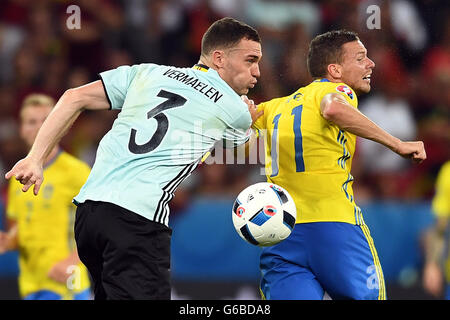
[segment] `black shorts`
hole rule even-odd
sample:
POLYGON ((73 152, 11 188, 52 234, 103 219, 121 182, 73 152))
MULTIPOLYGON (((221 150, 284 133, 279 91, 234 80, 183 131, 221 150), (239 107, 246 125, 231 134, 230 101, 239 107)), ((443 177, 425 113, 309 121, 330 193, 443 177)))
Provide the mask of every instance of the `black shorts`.
POLYGON ((170 299, 170 251, 171 229, 164 225, 147 219, 135 213, 111 203, 94 201, 87 201, 79 205, 76 212, 75 229, 75 236, 79 257, 87 268, 92 278, 95 298, 100 300, 109 299, 117 300, 144 299, 170 299))

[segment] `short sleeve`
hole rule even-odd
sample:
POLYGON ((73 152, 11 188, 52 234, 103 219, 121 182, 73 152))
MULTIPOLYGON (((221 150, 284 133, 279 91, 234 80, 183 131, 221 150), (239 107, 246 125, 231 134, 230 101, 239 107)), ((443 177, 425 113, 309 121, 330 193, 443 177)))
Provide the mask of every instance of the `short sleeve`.
POLYGON ((101 73, 99 75, 103 84, 108 100, 113 110, 121 109, 125 99, 127 91, 137 72, 140 65, 134 65, 132 66, 121 66, 115 69, 108 70, 101 73))
POLYGON ((432 209, 436 216, 441 216, 450 217, 450 161, 444 164, 438 175, 436 183, 436 191, 432 201, 432 209))
POLYGON ((349 86, 343 83, 332 83, 328 82, 327 85, 322 86, 320 90, 317 91, 316 100, 317 105, 320 106, 320 104, 324 96, 331 93, 335 93, 339 94, 345 98, 347 102, 355 108, 357 108, 358 104, 358 101, 357 96, 353 89, 349 86))

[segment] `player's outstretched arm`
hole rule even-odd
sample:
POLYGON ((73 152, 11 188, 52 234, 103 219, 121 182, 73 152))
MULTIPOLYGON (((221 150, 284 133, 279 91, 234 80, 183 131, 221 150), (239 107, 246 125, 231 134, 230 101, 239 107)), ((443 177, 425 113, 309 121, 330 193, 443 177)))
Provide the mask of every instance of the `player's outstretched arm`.
POLYGON ((403 157, 412 159, 414 161, 419 163, 426 159, 426 154, 423 142, 419 141, 404 142, 388 133, 377 125, 358 110, 354 108, 340 95, 336 93, 332 93, 325 95, 321 102, 321 112, 323 117, 327 120, 333 123, 343 130, 347 131, 361 137, 375 141, 382 144, 403 157))
POLYGON ((54 108, 45 121, 39 131, 32 147, 28 155, 17 163, 5 176, 6 180, 14 177, 24 185, 22 191, 26 192, 34 184, 34 193, 36 196, 43 181, 43 165, 48 155, 67 131, 82 111, 86 109, 95 110, 108 109, 110 106, 101 81, 99 80, 77 88, 67 90, 58 101, 54 108))

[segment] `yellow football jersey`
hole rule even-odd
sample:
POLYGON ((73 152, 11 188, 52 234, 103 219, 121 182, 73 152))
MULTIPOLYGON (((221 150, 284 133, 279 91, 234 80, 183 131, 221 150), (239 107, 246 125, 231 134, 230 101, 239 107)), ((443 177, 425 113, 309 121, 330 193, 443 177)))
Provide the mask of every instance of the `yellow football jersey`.
POLYGON ((360 225, 364 224, 360 208, 356 205, 352 188, 353 178, 350 172, 356 143, 356 136, 339 128, 322 117, 320 109, 320 102, 327 93, 337 93, 342 95, 350 105, 356 108, 358 103, 356 94, 350 87, 343 83, 333 83, 324 78, 299 89, 289 96, 274 99, 257 106, 259 110, 264 109, 264 114, 254 123, 253 128, 258 130, 259 134, 264 136, 265 144, 265 170, 268 182, 278 184, 286 189, 292 195, 297 207, 297 218, 296 223, 319 222, 327 221, 344 222, 360 225))
POLYGON ((52 266, 56 263, 68 257, 75 248, 74 231, 75 206, 72 202, 73 197, 77 194, 89 175, 90 170, 89 166, 65 152, 60 152, 44 169, 44 180, 37 197, 33 195, 32 189, 25 193, 21 191, 22 185, 14 179, 10 179, 8 193, 7 216, 17 221, 18 231, 19 269, 20 267, 19 284, 20 293, 23 298, 31 293, 42 290, 49 290, 61 295, 63 299, 72 299, 74 293, 84 291, 90 286, 87 269, 81 263, 73 268, 73 272, 67 283, 63 284, 50 279, 47 275, 52 266))
MULTIPOLYGON (((450 161, 447 161, 442 167, 438 175, 436 183, 436 192, 433 198, 432 203, 432 210, 437 217, 445 217, 450 220, 450 161)), ((447 259, 445 263, 446 275, 447 283, 450 283, 450 247, 447 255, 447 259)))

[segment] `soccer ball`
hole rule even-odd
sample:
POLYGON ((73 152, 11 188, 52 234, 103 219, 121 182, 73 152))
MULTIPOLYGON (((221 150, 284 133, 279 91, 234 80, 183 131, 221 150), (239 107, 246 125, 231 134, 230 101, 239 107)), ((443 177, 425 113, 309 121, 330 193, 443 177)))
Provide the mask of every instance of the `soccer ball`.
POLYGON ((243 190, 236 199, 232 209, 232 219, 235 228, 240 237, 251 244, 259 246, 271 246, 276 244, 287 238, 291 233, 294 227, 296 219, 296 207, 292 198, 286 190, 276 184, 265 182, 261 182, 252 185, 243 190))

